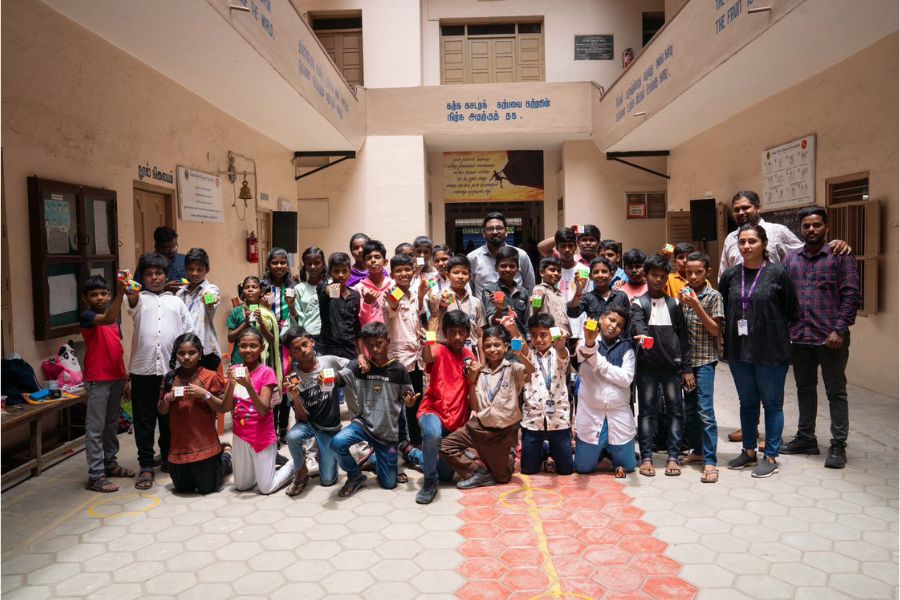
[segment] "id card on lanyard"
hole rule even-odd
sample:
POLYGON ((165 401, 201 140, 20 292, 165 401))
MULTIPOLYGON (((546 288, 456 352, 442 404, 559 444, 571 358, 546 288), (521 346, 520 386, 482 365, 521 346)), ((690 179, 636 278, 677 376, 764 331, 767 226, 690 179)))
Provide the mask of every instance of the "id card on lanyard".
POLYGON ((547 393, 547 398, 545 404, 545 414, 550 415, 555 414, 555 402, 552 396, 552 367, 555 359, 552 347, 548 353, 548 361, 550 364, 545 368, 543 358, 535 351, 535 356, 544 382, 547 393))
POLYGON ((503 383, 508 365, 502 367, 498 380, 491 391, 490 386, 489 388, 487 373, 483 378, 483 386, 489 405, 492 405, 496 396, 500 389, 503 383))
POLYGON ((754 290, 761 274, 766 265, 764 262, 757 272, 748 291, 746 289, 745 269, 742 265, 741 272, 741 306, 742 310, 741 317, 737 322, 737 332, 739 336, 749 336, 749 327, 746 315, 747 309, 754 290))

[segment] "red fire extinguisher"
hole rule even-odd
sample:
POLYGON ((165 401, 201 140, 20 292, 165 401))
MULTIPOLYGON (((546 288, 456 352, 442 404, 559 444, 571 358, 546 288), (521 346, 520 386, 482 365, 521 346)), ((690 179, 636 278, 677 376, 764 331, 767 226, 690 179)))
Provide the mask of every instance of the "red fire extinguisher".
POLYGON ((251 231, 247 238, 247 261, 254 264, 259 262, 259 253, 258 240, 254 231, 251 231))

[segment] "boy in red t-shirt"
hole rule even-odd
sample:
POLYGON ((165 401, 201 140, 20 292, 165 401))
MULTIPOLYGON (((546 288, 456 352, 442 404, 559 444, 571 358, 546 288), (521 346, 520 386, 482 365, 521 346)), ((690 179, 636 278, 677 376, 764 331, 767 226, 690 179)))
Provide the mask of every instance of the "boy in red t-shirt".
POLYGON ((422 353, 426 372, 431 378, 417 414, 422 436, 422 449, 412 449, 407 456, 407 461, 421 466, 425 477, 422 489, 417 493, 416 502, 420 504, 430 504, 437 494, 438 480, 451 481, 454 471, 438 458, 443 437, 463 426, 469 418, 468 387, 466 379, 463 375, 466 363, 474 359, 474 353, 465 345, 470 333, 470 319, 462 310, 451 310, 444 315, 441 322, 442 330, 447 341, 445 345, 437 343, 422 330, 423 346, 422 353))
POLYGON ((121 329, 118 321, 124 296, 124 285, 119 281, 116 297, 107 309, 111 294, 110 287, 103 276, 92 276, 87 279, 83 291, 83 299, 90 309, 80 315, 81 333, 87 345, 87 350, 84 363, 84 380, 87 393, 85 424, 85 447, 89 473, 89 479, 85 487, 89 490, 104 493, 117 491, 120 487, 106 477, 135 477, 135 472, 119 465, 117 459, 119 444, 117 435, 121 400, 126 382, 121 329))

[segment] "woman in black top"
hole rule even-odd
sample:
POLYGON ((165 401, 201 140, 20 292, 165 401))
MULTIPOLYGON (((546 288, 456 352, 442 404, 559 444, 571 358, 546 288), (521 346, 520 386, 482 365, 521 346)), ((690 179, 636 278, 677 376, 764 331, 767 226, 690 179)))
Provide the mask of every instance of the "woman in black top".
POLYGON ((779 454, 784 423, 783 408, 784 384, 791 357, 788 323, 797 318, 797 296, 792 282, 783 266, 768 262, 766 230, 761 226, 746 224, 739 229, 738 246, 744 262, 728 269, 721 276, 719 286, 725 309, 724 349, 739 397, 741 425, 743 436, 743 452, 728 465, 731 470, 755 465, 753 477, 768 477, 778 471, 776 458, 779 454), (758 432, 760 402, 765 410, 765 459, 758 462, 755 448, 758 432))

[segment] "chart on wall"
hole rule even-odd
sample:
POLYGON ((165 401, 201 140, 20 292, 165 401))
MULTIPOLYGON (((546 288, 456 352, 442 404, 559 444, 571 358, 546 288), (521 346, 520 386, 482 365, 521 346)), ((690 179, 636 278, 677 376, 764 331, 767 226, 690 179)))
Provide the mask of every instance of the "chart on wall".
POLYGON ((809 135, 799 139, 764 151, 761 158, 763 181, 763 190, 762 209, 768 211, 809 205, 815 203, 815 159, 816 135, 809 135))
POLYGON ((473 201, 539 201, 544 199, 543 158, 543 151, 523 150, 519 151, 489 151, 447 152, 443 154, 443 166, 444 200, 450 202, 473 201))
POLYGON ((223 181, 220 176, 178 166, 177 171, 179 210, 179 217, 184 220, 207 222, 224 223, 223 198, 223 181))

